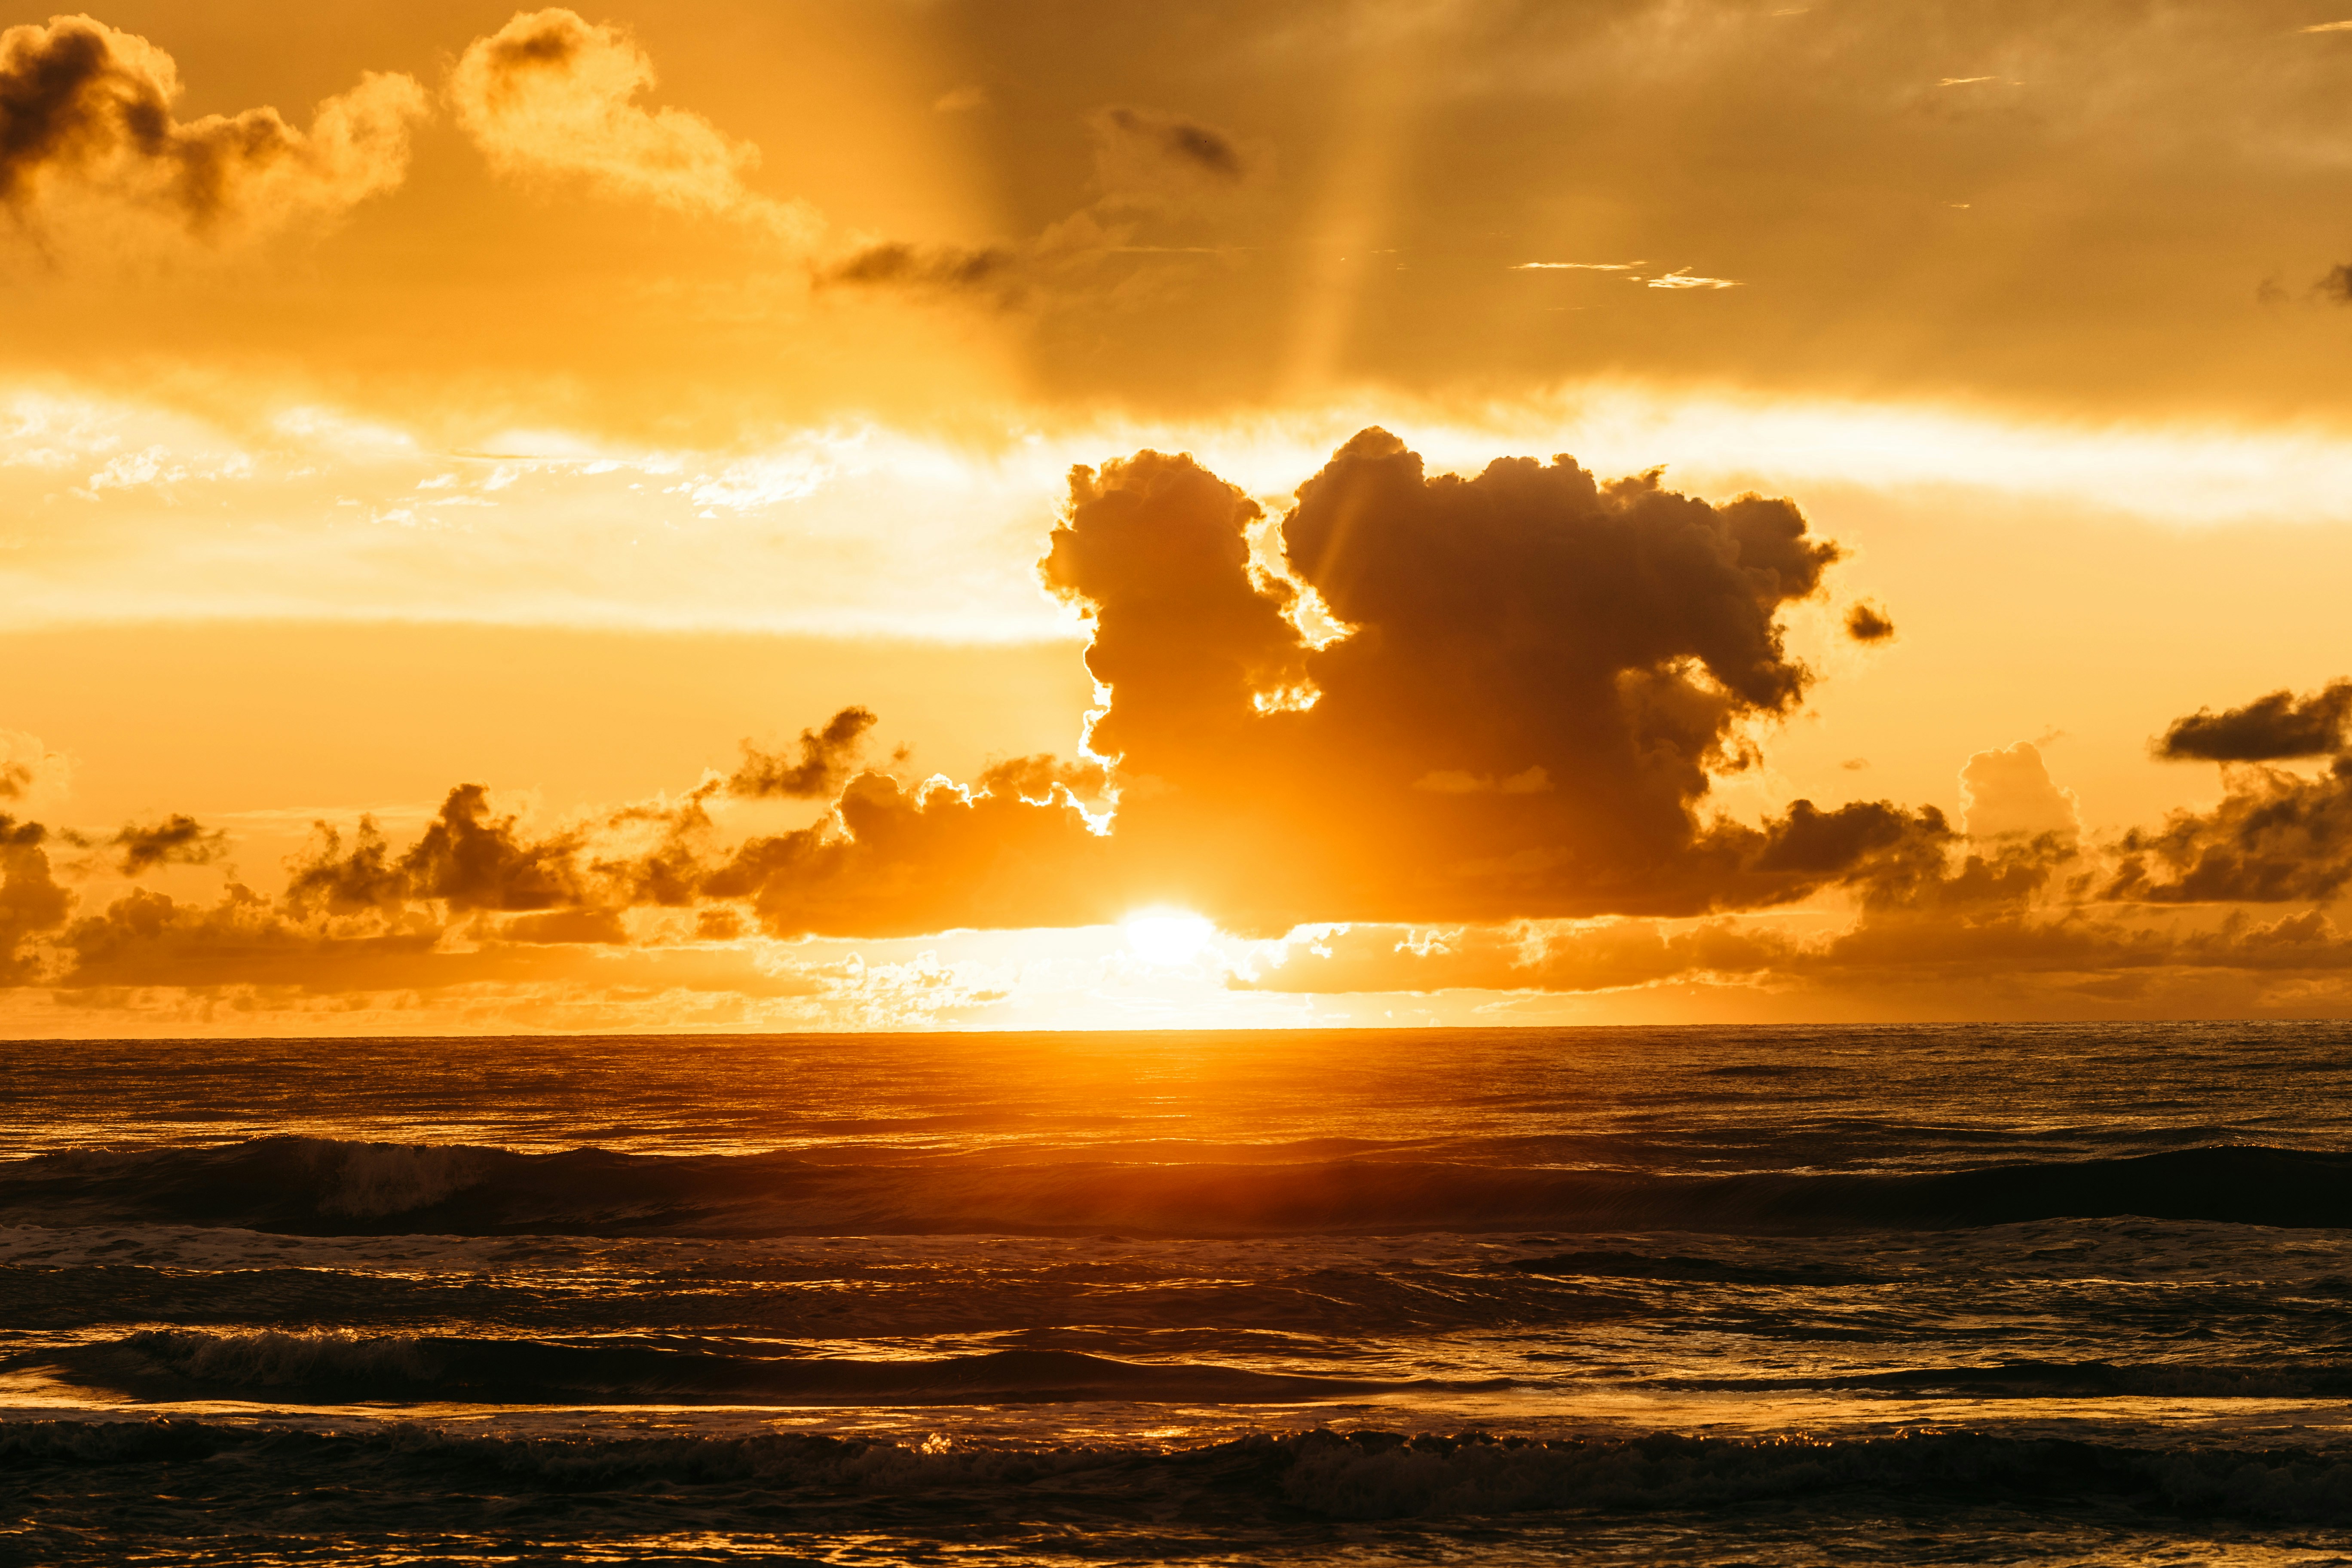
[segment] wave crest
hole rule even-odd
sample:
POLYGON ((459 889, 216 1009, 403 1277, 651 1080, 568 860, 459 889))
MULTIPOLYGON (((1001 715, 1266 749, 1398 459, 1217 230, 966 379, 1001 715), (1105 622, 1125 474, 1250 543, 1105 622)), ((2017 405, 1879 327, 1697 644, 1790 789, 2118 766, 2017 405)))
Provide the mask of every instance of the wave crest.
MULTIPOLYGON (((2026 1163, 1927 1173, 1659 1175, 1621 1171, 1359 1158, 1275 1163, 1056 1162, 822 1164, 782 1154, 654 1156, 584 1149, 552 1154, 278 1137, 206 1149, 36 1157, 0 1165, 0 1221, 34 1225, 164 1223, 310 1234, 789 1236, 965 1233, 1192 1237, 1540 1229, 1574 1233, 1679 1230, 1761 1234, 1947 1228, 2069 1217, 2133 1216, 2288 1226, 2352 1226, 2352 1154, 2230 1144, 2122 1158, 2026 1163)), ((1563 1272, 1608 1271, 1597 1253, 1558 1259, 1563 1272)))

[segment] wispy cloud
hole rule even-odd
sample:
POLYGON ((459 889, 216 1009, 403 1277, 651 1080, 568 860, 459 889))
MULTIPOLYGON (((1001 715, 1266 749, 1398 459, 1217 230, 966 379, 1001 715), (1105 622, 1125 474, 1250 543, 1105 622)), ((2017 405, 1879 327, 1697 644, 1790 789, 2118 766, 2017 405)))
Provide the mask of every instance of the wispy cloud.
POLYGON ((1507 269, 1517 270, 1589 270, 1609 272, 1620 272, 1632 271, 1647 264, 1642 260, 1637 260, 1630 263, 1594 263, 1540 261, 1529 261, 1513 265, 1507 269))
POLYGON ((1721 289, 1742 286, 1739 280, 1696 276, 1691 268, 1684 268, 1674 272, 1645 279, 1639 279, 1646 288, 1671 289, 1721 289))
POLYGON ((2352 19, 2347 19, 2312 25, 2297 29, 2301 34, 2319 34, 2343 32, 2352 32, 2352 19))

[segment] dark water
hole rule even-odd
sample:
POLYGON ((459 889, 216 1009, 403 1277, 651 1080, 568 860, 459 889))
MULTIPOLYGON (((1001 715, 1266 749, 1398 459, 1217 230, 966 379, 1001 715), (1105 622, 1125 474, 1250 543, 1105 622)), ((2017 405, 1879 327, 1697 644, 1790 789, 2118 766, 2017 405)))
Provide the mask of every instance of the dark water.
POLYGON ((1132 1562, 2352 1563, 2352 1027, 2140 1026, 1388 1034, 0 1044, 0 1563, 1132 1562))

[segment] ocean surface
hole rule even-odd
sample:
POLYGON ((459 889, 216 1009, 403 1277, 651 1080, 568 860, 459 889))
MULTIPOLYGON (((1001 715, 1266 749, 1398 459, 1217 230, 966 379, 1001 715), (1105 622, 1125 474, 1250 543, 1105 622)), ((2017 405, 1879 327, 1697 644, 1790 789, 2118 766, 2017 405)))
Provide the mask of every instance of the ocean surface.
POLYGON ((2126 1025, 1365 1033, 0 1043, 0 1563, 2352 1563, 2352 1026, 2126 1025))

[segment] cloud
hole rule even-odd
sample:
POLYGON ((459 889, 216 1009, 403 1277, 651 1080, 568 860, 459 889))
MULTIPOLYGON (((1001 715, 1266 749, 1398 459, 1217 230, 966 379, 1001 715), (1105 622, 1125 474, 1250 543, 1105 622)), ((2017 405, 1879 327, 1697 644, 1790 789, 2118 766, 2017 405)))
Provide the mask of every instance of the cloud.
POLYGON ((2216 713, 2208 709, 2175 721, 2155 745, 2158 756, 2169 760, 2206 760, 2221 762, 2258 762, 2324 755, 2337 752, 2346 746, 2347 722, 2352 722, 2352 680, 2336 680, 2305 699, 2282 689, 2243 706, 2216 713))
POLYGON ((1478 989, 1596 992, 1690 980, 1748 976, 1788 960, 1795 946, 1779 931, 1711 921, 1683 927, 1650 921, 1622 921, 1556 928, 1520 923, 1448 930, 1363 926, 1293 936, 1280 950, 1282 962, 1234 978, 1234 989, 1299 994, 1478 989))
POLYGON ((443 900, 452 909, 531 912, 583 902, 574 859, 580 840, 570 834, 534 843, 523 841, 516 832, 517 817, 492 816, 485 786, 467 784, 451 790, 435 821, 398 864, 412 896, 443 900))
POLYGON ((1960 773, 1962 806, 1968 837, 1977 840, 2029 839, 2053 835, 2070 842, 2080 836, 2080 825, 2076 796, 2054 784, 2036 746, 2021 741, 2007 748, 1979 752, 1969 758, 1960 773))
POLYGON ((817 285, 897 289, 971 297, 1006 306, 1035 300, 1125 297, 1130 305, 1150 290, 1136 288, 1133 271, 1106 285, 1098 276, 1105 264, 1118 258, 1164 273, 1185 264, 1171 258, 1214 253, 1215 246, 1137 244, 1143 222, 1180 220, 1215 211, 1256 179, 1268 160, 1231 133, 1165 110, 1117 104, 1095 110, 1085 121, 1094 144, 1096 199, 1026 240, 979 245, 918 243, 891 239, 868 240, 814 269, 817 285), (1136 257, 1158 257, 1158 261, 1136 263, 1136 257))
POLYGON ((1840 874, 1925 821, 1882 804, 1801 811, 1758 829, 1699 817, 1712 774, 1748 762, 1738 726, 1791 711, 1811 679, 1783 649, 1779 611, 1817 592, 1837 548, 1811 537, 1793 505, 1750 496, 1718 507, 1662 489, 1654 473, 1603 485, 1570 459, 1501 458, 1475 477, 1431 476, 1400 440, 1373 428, 1350 439, 1299 492, 1279 531, 1287 579, 1254 571, 1247 535, 1262 515, 1255 502, 1188 458, 1148 452, 1072 475, 1069 511, 1043 566, 1048 584, 1090 618, 1089 670, 1111 694, 1087 745, 1113 763, 1118 863, 1158 899, 1213 914, 1234 929, 1279 930, 1302 921, 1507 917, 1702 909, 1783 899, 1840 874), (1347 635, 1316 647, 1294 613, 1308 590, 1347 635))
POLYGON ((821 731, 805 730, 802 732, 797 760, 759 751, 747 740, 742 744, 745 762, 727 781, 728 794, 744 797, 817 798, 833 796, 848 778, 866 733, 878 721, 875 713, 859 706, 840 710, 821 731))
POLYGON ((1857 642, 1873 644, 1892 640, 1895 635, 1895 626, 1881 608, 1866 603, 1857 602, 1850 608, 1844 619, 1844 627, 1849 637, 1857 642))
POLYGON ((127 825, 101 845, 120 851, 119 868, 124 876, 136 877, 158 866, 168 864, 204 866, 218 861, 226 851, 227 838, 224 831, 205 828, 191 816, 176 814, 150 826, 127 825))
POLYGON ((2303 34, 2324 34, 2352 31, 2352 20, 2341 20, 2302 26, 2296 30, 2303 34))
POLYGON ((924 246, 895 241, 886 241, 859 247, 842 259, 818 270, 817 283, 860 287, 892 287, 953 291, 1017 286, 1023 257, 1009 247, 924 246))
POLYGON ((866 772, 849 781, 828 820, 793 833, 751 840, 699 884, 704 898, 745 900, 764 931, 776 937, 919 935, 957 929, 1109 923, 1134 907, 1108 846, 1063 791, 1043 805, 1026 799, 1004 778, 1000 788, 968 789, 939 778, 913 786, 882 774, 866 772))
POLYGON ((0 983, 23 983, 36 973, 35 961, 23 951, 27 940, 62 925, 72 907, 71 894, 55 881, 43 844, 46 830, 37 823, 22 822, 0 813, 0 983))
POLYGON ((1516 270, 1583 270, 1611 272, 1631 272, 1646 264, 1641 261, 1623 263, 1596 263, 1529 261, 1512 265, 1509 269, 1516 270))
POLYGON ((1113 105, 1096 110, 1087 121, 1096 142, 1096 175, 1108 199, 1125 203, 1180 200, 1202 194, 1230 191, 1252 173, 1253 160, 1232 134, 1186 117, 1160 110, 1130 105, 1113 105))
POLYGON ((62 795, 69 784, 71 770, 68 759, 49 750, 37 737, 22 731, 0 730, 0 803, 16 805, 43 795, 62 795))
POLYGON ((573 830, 532 842, 519 834, 517 816, 494 815, 484 785, 470 784, 454 787, 417 842, 394 860, 380 830, 371 818, 362 817, 348 851, 337 829, 317 824, 311 847, 292 865, 286 900, 291 911, 350 915, 403 910, 410 900, 437 900, 452 911, 531 912, 591 903, 587 873, 578 860, 586 835, 573 830))
POLYGON ((1637 279, 1646 288, 1669 290, 1697 289, 1718 290, 1744 286, 1739 280, 1694 275, 1693 268, 1683 268, 1673 272, 1644 279, 1637 279))
POLYGON ((271 107, 177 121, 171 108, 182 90, 173 59, 147 40, 81 16, 0 31, 0 203, 23 221, 93 219, 104 214, 152 217, 186 237, 219 242, 337 216, 362 200, 398 186, 406 175, 411 129, 428 113, 424 90, 407 76, 366 74, 357 87, 320 103, 308 131, 296 129, 271 107))
POLYGON ((746 179, 761 160, 757 147, 730 138, 699 114, 676 108, 649 109, 637 101, 656 81, 652 59, 624 29, 592 24, 567 8, 517 13, 499 31, 468 44, 451 74, 447 92, 458 121, 498 174, 515 178, 577 181, 600 194, 762 226, 793 245, 814 240, 822 221, 805 203, 780 201, 752 190, 746 179))
POLYGON ((972 111, 988 107, 991 99, 986 89, 979 85, 965 85, 951 89, 939 97, 932 104, 933 111, 942 113, 958 113, 972 111))
POLYGON ((2330 900, 2352 882, 2352 756, 2339 756, 2327 773, 2311 780, 2277 769, 2249 765, 2229 771, 2225 798, 2210 811, 2172 813, 2160 827, 2127 833, 2119 846, 2120 865, 2105 891, 2110 899, 2171 903, 2330 900))

